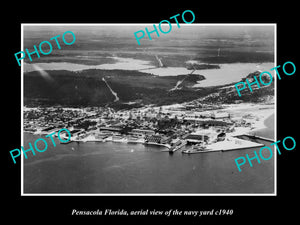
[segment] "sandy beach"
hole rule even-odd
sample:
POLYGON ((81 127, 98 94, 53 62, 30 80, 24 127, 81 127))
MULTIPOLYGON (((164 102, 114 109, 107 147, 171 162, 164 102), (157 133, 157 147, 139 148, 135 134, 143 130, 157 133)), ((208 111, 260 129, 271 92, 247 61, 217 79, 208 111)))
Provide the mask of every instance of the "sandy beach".
POLYGON ((269 138, 274 139, 275 139, 275 126, 274 122, 275 116, 276 115, 272 114, 271 115, 263 120, 261 126, 256 129, 253 130, 249 133, 253 135, 269 138))
POLYGON ((251 123, 251 129, 242 127, 237 129, 236 133, 247 133, 268 138, 274 139, 275 135, 274 132, 275 106, 272 104, 256 104, 246 103, 242 103, 237 105, 228 105, 225 111, 231 114, 233 119, 243 119, 250 123, 251 123))

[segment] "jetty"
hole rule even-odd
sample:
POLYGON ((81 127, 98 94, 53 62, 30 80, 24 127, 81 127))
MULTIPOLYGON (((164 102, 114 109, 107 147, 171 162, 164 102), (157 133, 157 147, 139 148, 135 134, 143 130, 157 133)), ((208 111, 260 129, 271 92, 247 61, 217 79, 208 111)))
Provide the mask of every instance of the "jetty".
POLYGON ((275 140, 268 138, 255 135, 247 134, 243 135, 240 136, 246 136, 254 139, 258 139, 272 142, 275 142, 275 140))
POLYGON ((253 148, 262 147, 266 145, 259 143, 257 143, 245 140, 232 137, 231 138, 226 140, 210 144, 207 144, 204 149, 198 150, 193 150, 195 149, 187 150, 183 150, 182 153, 191 154, 200 153, 211 152, 226 151, 239 150, 253 148))
MULTIPOLYGON (((145 145, 153 145, 165 147, 169 149, 172 147, 168 144, 165 144, 153 142, 144 142, 145 145)), ((168 149, 167 151, 169 151, 168 149)))
POLYGON ((188 141, 182 141, 180 144, 174 147, 169 148, 168 152, 169 151, 171 153, 175 152, 185 146, 186 146, 187 142, 188 141))

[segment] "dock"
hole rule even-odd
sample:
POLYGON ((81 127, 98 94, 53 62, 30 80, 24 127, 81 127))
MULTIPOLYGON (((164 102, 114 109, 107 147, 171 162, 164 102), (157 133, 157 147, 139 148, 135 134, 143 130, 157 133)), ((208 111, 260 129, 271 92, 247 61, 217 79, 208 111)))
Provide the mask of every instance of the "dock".
POLYGON ((186 146, 187 142, 188 141, 183 141, 180 145, 176 146, 173 148, 171 147, 168 151, 172 153, 173 152, 175 152, 185 146, 186 146))
POLYGON ((223 151, 221 152, 228 151, 238 150, 262 147, 266 145, 262 144, 249 141, 236 138, 231 138, 230 140, 220 141, 222 142, 217 142, 212 144, 208 144, 206 149, 200 150, 188 150, 184 151, 183 149, 182 153, 189 154, 201 153, 210 152, 214 152, 223 151))
POLYGON ((168 150, 169 152, 170 146, 169 144, 164 144, 153 142, 144 142, 145 145, 151 145, 160 146, 168 148, 167 152, 168 150))
POLYGON ((243 134, 241 135, 233 136, 236 137, 245 136, 250 138, 262 140, 267 141, 274 142, 276 141, 270 138, 263 137, 255 135, 247 134, 243 134))

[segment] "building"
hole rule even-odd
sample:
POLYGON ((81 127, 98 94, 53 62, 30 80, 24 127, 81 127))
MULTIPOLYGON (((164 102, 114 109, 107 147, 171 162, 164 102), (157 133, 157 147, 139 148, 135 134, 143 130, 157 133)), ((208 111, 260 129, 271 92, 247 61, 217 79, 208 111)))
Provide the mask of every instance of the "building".
POLYGON ((226 137, 226 133, 222 132, 218 134, 217 137, 217 141, 224 141, 226 137))
POLYGON ((159 143, 161 143, 162 139, 161 135, 149 135, 151 136, 146 136, 145 139, 146 142, 159 143))
POLYGON ((170 146, 178 146, 183 142, 178 138, 171 140, 170 144, 172 145, 170 146))
POLYGON ((205 130, 200 130, 196 132, 191 133, 184 137, 184 138, 187 142, 187 144, 191 144, 206 143, 213 142, 217 137, 217 132, 212 129, 203 129, 205 130))
POLYGON ((110 126, 112 127, 101 127, 99 128, 101 132, 102 131, 108 131, 117 132, 121 132, 122 130, 122 128, 120 127, 114 127, 110 126))
POLYGON ((154 135, 155 133, 155 131, 146 129, 134 129, 129 133, 132 134, 136 134, 141 135, 139 134, 148 135, 154 135))
POLYGON ((185 138, 185 139, 187 142, 187 144, 195 144, 202 143, 208 140, 210 138, 206 135, 202 134, 199 134, 194 133, 187 135, 185 138))
POLYGON ((219 119, 230 118, 230 114, 226 112, 219 112, 215 113, 212 113, 211 118, 214 119, 219 119))

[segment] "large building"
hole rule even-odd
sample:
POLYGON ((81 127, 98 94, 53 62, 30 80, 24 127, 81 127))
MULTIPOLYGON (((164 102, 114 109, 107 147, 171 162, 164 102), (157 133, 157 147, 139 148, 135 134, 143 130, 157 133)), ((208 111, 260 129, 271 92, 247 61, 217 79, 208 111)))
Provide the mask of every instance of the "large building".
POLYGON ((163 135, 148 135, 145 137, 145 141, 149 143, 156 143, 163 144, 167 144, 171 142, 171 137, 170 137, 163 135))
POLYGON ((207 135, 193 134, 189 134, 185 139, 187 142, 187 144, 193 144, 202 143, 206 141, 208 141, 209 137, 207 135))
POLYGON ((141 135, 139 134, 146 135, 153 135, 156 133, 152 130, 144 129, 134 129, 130 132, 128 133, 133 134, 138 134, 141 135))
POLYGON ((203 130, 189 134, 184 138, 187 142, 187 144, 196 144, 200 143, 209 142, 215 140, 217 137, 217 133, 215 131, 211 130, 203 130))
POLYGON ((230 114, 226 112, 216 112, 218 113, 213 113, 211 116, 212 119, 221 119, 230 118, 230 114))

